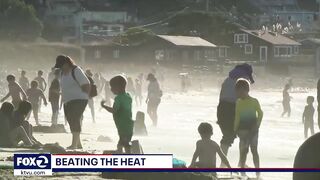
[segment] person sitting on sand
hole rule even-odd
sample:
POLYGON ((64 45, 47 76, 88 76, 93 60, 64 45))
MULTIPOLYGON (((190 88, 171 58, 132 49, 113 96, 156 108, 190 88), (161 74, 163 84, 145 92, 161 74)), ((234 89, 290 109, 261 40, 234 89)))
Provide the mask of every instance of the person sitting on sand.
MULTIPOLYGON (((245 165, 249 148, 249 146, 252 153, 255 168, 259 168, 260 166, 258 150, 258 138, 259 130, 261 123, 263 115, 259 102, 256 98, 251 97, 249 94, 250 86, 250 82, 245 79, 239 79, 237 82, 235 87, 237 96, 238 98, 236 104, 234 130, 240 139, 239 150, 240 148, 240 157, 239 164, 240 168, 245 168, 245 165)), ((257 177, 260 178, 260 173, 257 171, 257 177)))
POLYGON ((222 162, 229 168, 231 168, 230 164, 227 158, 222 151, 220 147, 215 141, 211 140, 211 136, 213 135, 213 129, 210 123, 201 123, 198 128, 198 131, 201 137, 201 140, 198 140, 196 144, 196 149, 193 155, 192 161, 190 167, 201 168, 216 168, 216 155, 217 153, 220 157, 222 162), (199 157, 199 161, 195 161, 198 159, 199 157))
POLYGON ((288 84, 286 84, 283 91, 283 99, 282 103, 283 107, 283 112, 281 116, 282 118, 287 112, 288 116, 289 118, 291 114, 291 108, 290 104, 291 98, 288 91, 289 91, 290 87, 290 85, 288 84))
POLYGON ((8 102, 4 102, 6 103, 3 103, 0 109, 0 147, 16 147, 21 140, 24 144, 28 146, 32 146, 33 144, 26 133, 26 132, 22 126, 19 126, 15 128, 11 129, 10 128, 10 122, 14 110, 14 106, 10 103, 8 102))
POLYGON ((7 95, 3 98, 2 98, 0 102, 4 102, 5 100, 11 96, 12 100, 12 104, 14 105, 15 109, 17 109, 19 104, 22 100, 26 100, 27 98, 27 96, 25 92, 17 82, 16 83, 15 76, 13 75, 8 75, 7 77, 9 93, 8 91, 7 95), (22 94, 22 99, 21 97, 22 94))
POLYGON ((22 101, 19 105, 19 106, 17 110, 13 112, 13 117, 10 124, 10 128, 13 129, 17 127, 22 126, 26 132, 29 138, 32 142, 33 144, 37 144, 41 145, 41 143, 34 138, 33 133, 33 128, 31 124, 26 120, 26 118, 31 111, 32 109, 32 105, 30 102, 26 101, 22 101))
POLYGON ((143 112, 139 111, 138 111, 136 115, 136 119, 134 123, 134 135, 136 135, 147 136, 148 134, 145 123, 145 114, 143 112))
POLYGON ((32 109, 35 121, 36 121, 37 126, 41 125, 39 123, 38 112, 39 114, 39 107, 41 99, 44 101, 44 105, 46 106, 47 105, 47 101, 42 90, 39 88, 38 87, 38 82, 36 81, 32 81, 31 84, 31 88, 26 91, 26 94, 27 92, 29 102, 32 104, 32 109))
POLYGON ((309 138, 308 137, 308 131, 310 128, 311 134, 312 135, 314 135, 314 114, 315 110, 313 106, 314 98, 313 96, 308 96, 307 99, 307 107, 306 105, 303 114, 302 121, 304 125, 304 131, 305 139, 309 138))
POLYGON ((111 91, 116 95, 114 102, 113 107, 106 106, 104 101, 101 102, 101 106, 109 112, 113 114, 113 118, 118 131, 119 139, 118 146, 117 144, 117 149, 119 153, 123 153, 123 147, 125 150, 126 155, 131 153, 131 148, 130 143, 133 133, 132 107, 132 99, 130 95, 126 91, 126 86, 127 82, 125 78, 124 77, 119 75, 114 77, 110 80, 111 91))

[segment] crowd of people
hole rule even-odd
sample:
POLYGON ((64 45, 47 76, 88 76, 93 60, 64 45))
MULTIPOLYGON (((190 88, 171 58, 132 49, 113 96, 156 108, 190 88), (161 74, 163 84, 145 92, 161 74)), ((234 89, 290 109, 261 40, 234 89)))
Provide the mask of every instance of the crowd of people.
MULTIPOLYGON (((59 111, 63 108, 66 121, 69 125, 72 136, 72 142, 68 149, 81 149, 82 147, 80 135, 82 123, 83 114, 87 106, 90 107, 93 123, 95 123, 95 104, 94 100, 99 96, 103 99, 102 107, 111 107, 117 110, 117 106, 120 107, 126 107, 131 110, 132 98, 134 98, 137 106, 141 106, 143 97, 143 88, 142 84, 145 80, 149 81, 147 97, 146 96, 147 111, 154 125, 157 126, 157 109, 161 101, 162 91, 156 77, 151 73, 145 78, 142 72, 138 75, 134 82, 131 77, 120 76, 125 81, 125 85, 120 93, 114 91, 114 87, 120 82, 113 83, 113 78, 109 81, 104 78, 100 73, 93 74, 90 69, 84 70, 79 66, 68 56, 60 55, 56 58, 56 63, 49 73, 47 82, 43 76, 43 71, 38 71, 37 76, 30 83, 25 70, 21 70, 21 75, 18 82, 14 75, 7 75, 8 89, 8 93, 0 100, 3 102, 3 115, 7 118, 0 118, 2 120, 11 127, 19 127, 19 139, 14 138, 17 142, 13 144, 8 142, 9 138, 1 138, 0 143, 3 146, 16 146, 21 141, 25 142, 23 144, 29 146, 35 144, 32 140, 35 139, 32 135, 32 127, 28 122, 31 110, 37 126, 41 126, 41 122, 39 115, 43 103, 46 107, 49 101, 52 110, 51 123, 51 127, 58 126, 59 111), (16 125, 10 125, 15 122, 14 115, 16 111, 24 113, 15 115, 21 122, 16 125), (124 92, 128 92, 125 106, 121 102, 126 98, 121 98, 124 92), (32 143, 28 141, 21 134, 26 132, 32 143), (14 108, 11 113, 7 110, 10 105, 14 108), (48 85, 48 98, 46 98, 45 92, 48 85), (11 96, 12 102, 4 102, 11 96), (30 109, 26 108, 25 104, 29 104, 30 109), (25 107, 22 112, 20 107, 25 107), (29 124, 22 126, 25 123, 29 124)), ((131 140, 133 129, 126 127, 132 120, 131 112, 127 113, 125 118, 121 108, 118 113, 114 112, 115 123, 119 133, 120 139, 119 144, 128 144, 131 140), (121 134, 125 131, 125 137, 121 134), (125 127, 123 131, 123 123, 125 127)), ((18 131, 11 128, 12 132, 18 131)), ((37 145, 42 145, 37 140, 37 145)), ((6 128, 6 133, 9 129, 10 128, 6 128)))
MULTIPOLYGON (((145 78, 142 73, 136 78, 119 75, 112 77, 109 82, 99 73, 92 73, 90 69, 84 70, 73 61, 69 56, 59 55, 54 66, 48 76, 47 82, 43 77, 43 71, 38 71, 37 77, 30 82, 26 75, 26 71, 21 71, 21 76, 18 83, 14 75, 7 75, 8 92, 1 100, 0 119, 2 126, 0 126, 0 145, 7 147, 16 147, 21 140, 25 146, 38 147, 42 145, 33 135, 33 127, 28 121, 31 110, 37 126, 41 125, 39 118, 42 102, 46 107, 49 101, 52 109, 52 126, 58 125, 59 110, 63 108, 66 121, 69 125, 72 136, 71 144, 67 149, 81 149, 82 145, 80 136, 82 129, 82 122, 83 114, 87 106, 90 108, 93 122, 95 122, 95 110, 94 101, 97 96, 103 96, 103 100, 100 104, 102 108, 112 114, 119 136, 117 148, 118 152, 131 153, 131 147, 130 143, 134 132, 137 131, 132 116, 132 105, 134 99, 137 106, 141 106, 143 98, 143 84, 145 80, 149 81, 146 98, 147 112, 155 127, 158 123, 158 109, 163 93, 160 85, 154 73, 149 73, 145 78), (48 85, 49 89, 48 102, 45 93, 48 85), (11 102, 5 102, 9 97, 13 98, 11 102)), ((254 83, 252 67, 246 63, 234 67, 222 84, 220 94, 219 103, 217 107, 217 122, 223 135, 219 145, 211 139, 213 134, 212 125, 208 123, 201 123, 198 128, 201 139, 196 143, 196 147, 190 167, 207 168, 216 168, 216 153, 222 159, 220 167, 230 167, 227 157, 229 149, 237 136, 240 140, 239 149, 240 154, 238 167, 245 168, 247 155, 250 148, 253 158, 254 166, 259 169, 260 163, 258 149, 259 130, 263 117, 263 112, 260 106, 259 100, 250 95, 250 85, 254 83)), ((309 96, 303 114, 303 120, 306 138, 309 129, 314 134, 313 120, 314 110, 313 105, 314 97, 309 96)), ((289 117, 291 111, 289 90, 291 85, 287 84, 283 91, 283 117, 286 113, 289 117)), ((138 112, 136 123, 144 129, 142 134, 147 134, 144 122, 144 112, 138 112)), ((183 91, 185 91, 185 77, 183 77, 183 91)))

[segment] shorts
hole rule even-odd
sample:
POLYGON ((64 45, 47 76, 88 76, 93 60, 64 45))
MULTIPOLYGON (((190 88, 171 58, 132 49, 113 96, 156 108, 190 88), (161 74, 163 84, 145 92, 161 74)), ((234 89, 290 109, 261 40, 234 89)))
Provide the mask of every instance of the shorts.
POLYGON ((83 114, 84 111, 88 103, 88 100, 82 100, 78 99, 80 100, 72 100, 64 104, 64 111, 67 122, 68 121, 70 128, 71 132, 81 132, 81 121, 83 114))
POLYGON ((257 130, 239 130, 238 133, 238 135, 240 139, 240 149, 243 149, 251 147, 257 147, 258 145, 258 137, 259 131, 257 130))
POLYGON ((217 123, 219 126, 221 130, 223 136, 220 142, 220 143, 224 145, 231 146, 231 145, 236 137, 234 131, 235 110, 235 103, 228 102, 224 101, 220 101, 218 106, 217 109, 217 116, 218 120, 217 123))
POLYGON ((118 146, 126 147, 130 146, 130 143, 132 138, 132 134, 130 135, 119 135, 120 137, 118 142, 118 146))

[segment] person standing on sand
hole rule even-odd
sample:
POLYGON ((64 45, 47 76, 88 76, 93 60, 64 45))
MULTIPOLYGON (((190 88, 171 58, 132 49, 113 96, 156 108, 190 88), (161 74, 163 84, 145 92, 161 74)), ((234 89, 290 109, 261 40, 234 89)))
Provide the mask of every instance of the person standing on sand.
POLYGON ((149 73, 147 79, 149 82, 148 89, 148 93, 146 101, 147 105, 147 111, 150 117, 153 122, 153 126, 157 126, 158 120, 158 115, 157 113, 158 107, 161 101, 162 94, 163 94, 158 81, 154 75, 155 74, 149 73))
POLYGON ((288 92, 291 86, 288 84, 286 84, 283 91, 283 99, 282 103, 283 107, 283 113, 281 115, 282 118, 286 113, 288 116, 289 118, 291 114, 291 104, 290 106, 291 96, 289 94, 289 92, 288 92))
POLYGON ((307 106, 305 106, 302 118, 302 121, 304 125, 304 131, 305 139, 309 138, 308 137, 308 131, 310 128, 311 134, 311 136, 314 135, 314 118, 313 120, 314 112, 315 110, 313 106, 314 98, 313 96, 308 96, 307 99, 307 106))
POLYGON ((227 156, 229 147, 230 147, 236 138, 234 130, 235 112, 236 102, 237 98, 235 89, 235 85, 238 79, 241 78, 247 79, 252 85, 254 82, 252 75, 253 71, 251 65, 245 63, 236 66, 229 72, 229 76, 225 79, 221 87, 219 102, 217 109, 217 119, 218 119, 217 123, 221 130, 223 136, 220 142, 220 146, 224 154, 227 156))
POLYGON ((35 121, 37 126, 40 126, 38 115, 39 111, 39 105, 41 100, 45 101, 44 102, 44 105, 47 106, 47 101, 43 92, 38 86, 38 82, 36 81, 32 81, 31 84, 31 88, 29 88, 26 92, 27 96, 28 94, 28 99, 29 101, 32 105, 32 109, 35 121))
POLYGON ((122 76, 119 76, 121 75, 113 77, 110 81, 111 91, 116 95, 113 106, 112 107, 105 105, 105 101, 101 101, 101 106, 109 112, 113 114, 113 118, 118 132, 119 138, 118 144, 117 145, 117 149, 118 153, 123 153, 123 149, 124 149, 126 154, 130 154, 131 152, 131 147, 130 142, 132 138, 133 134, 133 131, 134 123, 132 119, 132 99, 129 93, 126 92, 126 87, 127 83, 126 79, 122 76))
POLYGON ((29 80, 26 76, 26 71, 24 70, 21 71, 21 76, 19 80, 19 83, 22 89, 25 91, 28 89, 29 89, 30 85, 29 80))
POLYGON ((12 104, 14 105, 15 109, 17 109, 19 105, 22 100, 26 100, 27 98, 27 96, 25 92, 17 82, 16 83, 15 76, 13 75, 8 75, 7 77, 9 93, 8 91, 7 95, 3 98, 2 98, 0 102, 4 102, 5 100, 11 96, 12 100, 12 104), (22 99, 21 97, 22 94, 22 99))
MULTIPOLYGON (((47 88, 47 84, 45 79, 43 77, 43 72, 44 71, 40 70, 37 72, 37 76, 34 80, 38 82, 38 87, 44 92, 45 92, 47 88)), ((40 101, 39 106, 39 112, 41 111, 42 103, 42 101, 40 101)))
POLYGON ((37 76, 34 80, 38 82, 40 90, 41 89, 44 93, 47 87, 47 84, 45 80, 42 76, 43 76, 43 71, 39 70, 37 74, 37 76))
POLYGON ((54 67, 62 70, 60 82, 62 95, 62 100, 64 104, 64 111, 67 122, 68 121, 72 135, 72 144, 67 149, 82 149, 82 146, 80 138, 81 126, 81 120, 85 109, 88 103, 89 95, 91 86, 89 81, 82 69, 74 63, 74 61, 68 56, 63 55, 59 55, 56 59, 56 63, 54 67), (73 74, 74 72, 74 78, 73 74))
POLYGON ((137 106, 141 106, 142 104, 142 98, 143 100, 142 91, 142 85, 139 79, 136 79, 135 82, 135 99, 137 106))
POLYGON ((61 74, 60 70, 55 70, 54 74, 55 76, 50 85, 49 90, 49 102, 51 103, 52 111, 52 119, 51 117, 52 126, 54 126, 58 124, 59 107, 60 103, 61 92, 60 81, 59 82, 60 74, 61 74))
MULTIPOLYGON (((263 112, 260 105, 259 101, 255 98, 254 98, 249 95, 250 87, 250 82, 245 79, 239 79, 237 82, 235 87, 237 96, 238 98, 236 102, 235 118, 234 127, 234 131, 240 139, 239 146, 240 155, 239 166, 241 168, 245 168, 246 166, 247 155, 250 147, 252 155, 253 161, 255 168, 260 168, 260 160, 258 150, 258 144, 259 130, 263 116, 263 112)), ((260 172, 256 172, 257 179, 260 179, 260 172)), ((241 175, 245 175, 244 171, 241 175)))

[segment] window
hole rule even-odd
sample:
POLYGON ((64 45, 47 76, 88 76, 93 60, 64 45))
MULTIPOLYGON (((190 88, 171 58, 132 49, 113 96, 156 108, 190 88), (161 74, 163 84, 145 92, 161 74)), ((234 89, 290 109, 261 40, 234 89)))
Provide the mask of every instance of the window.
POLYGON ((215 55, 214 50, 205 50, 204 55, 206 59, 213 59, 214 57, 214 53, 215 55))
POLYGON ((234 43, 248 43, 248 34, 235 34, 234 37, 234 43))
POLYGON ((95 60, 96 59, 100 59, 101 57, 101 51, 99 50, 95 50, 94 55, 95 60))
POLYGON ((292 51, 292 47, 290 46, 275 46, 274 49, 274 56, 277 57, 289 57, 293 54, 292 51))
POLYGON ((113 58, 118 59, 120 56, 120 50, 116 49, 118 50, 113 50, 113 58))
POLYGON ((164 60, 165 54, 164 50, 155 50, 155 59, 158 60, 164 60))
POLYGON ((253 49, 252 45, 253 44, 246 44, 245 47, 245 54, 252 54, 252 50, 253 52, 252 47, 253 49))
POLYGON ((227 57, 227 48, 221 47, 219 49, 219 57, 227 57))

